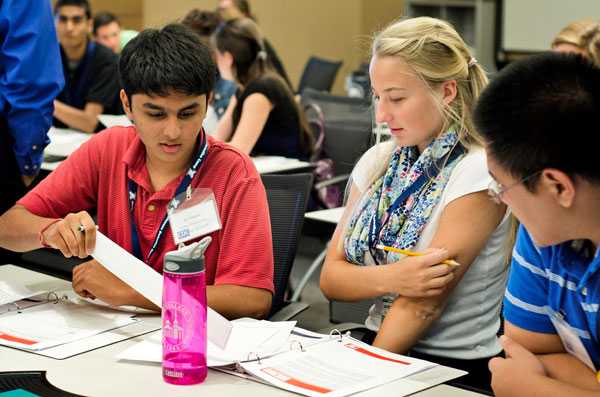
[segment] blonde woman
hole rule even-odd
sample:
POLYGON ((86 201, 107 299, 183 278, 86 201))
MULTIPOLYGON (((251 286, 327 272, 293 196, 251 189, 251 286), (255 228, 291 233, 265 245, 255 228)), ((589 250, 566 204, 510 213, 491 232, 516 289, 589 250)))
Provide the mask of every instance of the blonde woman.
POLYGON ((600 66, 600 22, 590 19, 582 19, 571 23, 561 30, 553 41, 551 47, 553 51, 561 52, 574 53, 580 54, 589 59, 597 66, 600 66))
POLYGON ((335 233, 321 275, 321 288, 329 299, 353 301, 375 298, 377 303, 371 308, 364 324, 377 334, 372 344, 391 351, 405 353, 467 370, 471 373, 462 383, 489 389, 488 359, 502 351, 496 336, 500 322, 498 317, 506 279, 505 257, 509 226, 506 207, 489 199, 486 189, 492 180, 488 173, 480 138, 474 128, 470 113, 476 99, 487 82, 486 75, 455 30, 445 21, 423 17, 395 22, 376 35, 373 43, 370 70, 377 121, 388 125, 394 139, 371 148, 354 168, 347 209, 335 233), (379 245, 428 252, 424 256, 408 257, 378 249, 379 245), (457 268, 440 263, 448 257, 462 264, 457 268))

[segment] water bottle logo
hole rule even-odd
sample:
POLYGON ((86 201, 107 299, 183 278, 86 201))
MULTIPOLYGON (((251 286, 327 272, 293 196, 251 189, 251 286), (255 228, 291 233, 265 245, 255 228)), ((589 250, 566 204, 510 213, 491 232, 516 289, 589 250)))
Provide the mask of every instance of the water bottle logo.
POLYGON ((164 348, 171 352, 176 352, 184 350, 187 346, 191 335, 191 330, 189 328, 191 313, 187 307, 177 302, 167 302, 164 307, 163 326, 163 330, 164 348))

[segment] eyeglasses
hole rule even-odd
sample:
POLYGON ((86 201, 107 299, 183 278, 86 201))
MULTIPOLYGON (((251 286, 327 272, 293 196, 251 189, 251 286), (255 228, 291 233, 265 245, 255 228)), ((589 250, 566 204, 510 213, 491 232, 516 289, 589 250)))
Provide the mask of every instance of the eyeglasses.
POLYGON ((538 171, 532 174, 531 174, 508 186, 504 186, 498 182, 493 178, 488 187, 488 194, 494 203, 499 204, 502 202, 502 195, 514 187, 540 174, 542 171, 538 171))

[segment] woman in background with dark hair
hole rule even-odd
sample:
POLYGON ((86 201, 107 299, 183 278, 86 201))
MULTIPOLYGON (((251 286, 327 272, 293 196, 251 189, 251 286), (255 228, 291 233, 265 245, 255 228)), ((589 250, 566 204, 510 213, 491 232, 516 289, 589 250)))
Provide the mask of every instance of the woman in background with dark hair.
POLYGON ((240 86, 218 126, 215 137, 229 143, 248 154, 259 155, 277 155, 301 159, 309 159, 312 146, 312 135, 301 111, 286 83, 273 69, 266 55, 262 38, 255 23, 247 18, 227 22, 218 28, 213 37, 213 44, 215 48, 217 64, 222 77, 236 81, 240 86))

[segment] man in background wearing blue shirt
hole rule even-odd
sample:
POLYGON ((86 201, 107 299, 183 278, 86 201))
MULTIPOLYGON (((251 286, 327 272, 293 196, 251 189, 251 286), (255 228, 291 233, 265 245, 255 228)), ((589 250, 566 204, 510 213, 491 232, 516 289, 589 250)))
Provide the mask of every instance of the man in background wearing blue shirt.
MULTIPOLYGON (((52 121, 53 101, 64 85, 58 44, 54 27, 50 1, 30 0, 0 0, 0 81, 0 169, 3 174, 0 180, 0 215, 10 208, 25 192, 39 171, 45 146, 49 143, 47 133, 52 121)), ((6 262, 7 254, 0 252, 0 263, 6 262)))
POLYGON ((493 358, 489 363, 495 395, 499 397, 542 396, 583 397, 600 395, 600 383, 597 379, 597 372, 600 368, 600 321, 598 317, 600 302, 600 133, 597 128, 600 111, 600 70, 580 56, 548 53, 513 63, 498 74, 481 96, 475 111, 475 122, 486 143, 488 167, 494 181, 490 186, 490 196, 508 205, 522 224, 517 237, 504 303, 505 335, 501 338, 507 358, 493 358))

